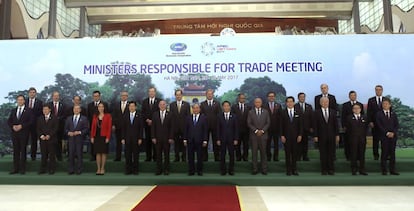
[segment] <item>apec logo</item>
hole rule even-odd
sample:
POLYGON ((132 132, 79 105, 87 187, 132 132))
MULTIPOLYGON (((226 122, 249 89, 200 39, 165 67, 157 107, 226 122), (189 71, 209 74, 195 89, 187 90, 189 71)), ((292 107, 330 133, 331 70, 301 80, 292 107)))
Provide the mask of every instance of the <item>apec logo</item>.
POLYGON ((179 52, 185 51, 187 49, 187 45, 184 43, 174 43, 170 45, 170 48, 172 51, 179 52))

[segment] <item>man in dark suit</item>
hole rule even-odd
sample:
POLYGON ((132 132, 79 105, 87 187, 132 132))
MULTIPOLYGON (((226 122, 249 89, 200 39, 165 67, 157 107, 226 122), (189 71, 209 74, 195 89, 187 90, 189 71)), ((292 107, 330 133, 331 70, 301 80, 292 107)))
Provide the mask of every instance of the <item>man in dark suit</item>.
POLYGON ((261 98, 256 98, 254 101, 254 108, 249 111, 247 122, 248 126, 250 130, 250 137, 252 149, 252 175, 256 175, 258 171, 257 160, 258 149, 260 152, 261 171, 263 175, 267 175, 267 165, 266 150, 266 146, 268 138, 268 131, 271 124, 270 116, 267 110, 262 108, 262 102, 261 98))
POLYGON ((52 101, 48 103, 49 105, 52 109, 52 115, 53 115, 57 118, 59 122, 59 126, 57 134, 56 156, 58 161, 62 161, 62 144, 64 137, 64 131, 66 115, 66 107, 60 100, 60 94, 57 90, 52 93, 52 101))
POLYGON ((268 102, 262 107, 267 110, 270 117, 271 124, 269 128, 268 134, 268 138, 266 146, 267 161, 270 161, 272 157, 271 149, 272 145, 272 143, 274 144, 273 157, 273 161, 277 161, 280 159, 278 158, 279 152, 279 145, 280 127, 281 127, 280 123, 281 119, 280 119, 282 108, 281 104, 275 102, 276 93, 272 91, 271 91, 267 93, 267 98, 268 102))
MULTIPOLYGON (((217 118, 219 113, 221 113, 221 108, 220 104, 217 100, 213 99, 214 95, 214 90, 210 89, 206 91, 206 100, 202 102, 200 106, 201 108, 201 114, 203 114, 206 116, 208 124, 208 138, 211 135, 213 142, 212 141, 214 155, 214 159, 216 162, 220 160, 220 150, 215 140, 217 140, 217 118)), ((204 148, 203 159, 205 161, 209 160, 208 159, 208 147, 204 148)))
POLYGON ((50 174, 54 174, 56 169, 56 152, 57 132, 59 124, 58 123, 58 119, 51 114, 51 109, 48 104, 44 104, 42 111, 42 115, 37 120, 37 134, 39 135, 41 152, 41 165, 40 169, 39 174, 43 174, 47 172, 50 174))
POLYGON ((180 152, 181 154, 181 160, 186 163, 186 150, 183 143, 183 139, 185 124, 187 117, 191 115, 190 110, 190 104, 187 102, 182 100, 182 90, 177 90, 176 89, 175 94, 176 101, 172 102, 170 105, 170 111, 173 116, 174 120, 176 124, 174 128, 175 128, 174 135, 174 144, 175 158, 174 162, 179 162, 180 160, 180 152))
POLYGON ((399 122, 397 116, 395 112, 391 111, 391 103, 390 99, 384 97, 382 100, 382 111, 378 111, 376 115, 376 122, 378 130, 378 134, 381 141, 381 167, 383 175, 387 175, 387 161, 389 158, 389 171, 391 175, 400 175, 396 170, 395 165, 395 153, 396 143, 398 138, 398 134, 399 122))
MULTIPOLYGON (((93 102, 89 103, 87 108, 88 120, 90 124, 90 128, 91 127, 93 116, 98 113, 98 106, 101 102, 101 95, 100 91, 96 90, 94 90, 92 95, 93 97, 93 102)), ((89 147, 90 154, 91 156, 90 161, 95 161, 96 159, 96 155, 94 152, 94 145, 91 141, 90 143, 90 149, 89 147)), ((104 102, 102 102, 104 106, 105 111, 108 112, 109 110, 109 108, 108 103, 104 102)))
POLYGON ((367 116, 372 135, 373 141, 373 152, 374 160, 378 160, 379 158, 379 145, 381 140, 380 139, 381 134, 378 132, 379 130, 376 123, 377 112, 381 111, 382 110, 383 92, 383 88, 380 84, 375 87, 375 92, 376 96, 369 98, 368 103, 367 112, 367 116))
POLYGON ((35 88, 31 87, 28 92, 28 98, 25 102, 25 107, 31 109, 33 116, 32 118, 33 122, 30 127, 30 142, 29 142, 31 146, 31 159, 32 161, 36 160, 37 148, 38 142, 38 138, 36 130, 36 125, 37 121, 36 121, 39 116, 42 116, 42 111, 43 101, 42 101, 37 98, 36 99, 37 92, 35 88))
POLYGON ((352 106, 352 113, 347 116, 344 123, 344 127, 346 127, 347 137, 349 142, 350 148, 349 155, 351 162, 351 167, 352 175, 356 175, 358 170, 360 175, 367 175, 365 168, 365 159, 366 139, 366 135, 368 123, 362 112, 362 105, 355 103, 352 106), (359 165, 357 164, 359 160, 359 165))
POLYGON ((238 118, 237 117, 238 123, 239 133, 238 137, 239 137, 237 144, 235 147, 236 155, 236 160, 239 161, 243 158, 243 161, 247 161, 248 159, 249 141, 249 129, 247 125, 247 121, 248 113, 251 109, 251 106, 250 106, 245 103, 246 99, 246 98, 245 94, 239 92, 237 100, 238 102, 232 106, 231 112, 235 114, 238 118))
POLYGON ((317 110, 321 109, 320 100, 323 97, 327 97, 329 100, 329 108, 335 111, 338 111, 338 107, 337 102, 335 96, 328 93, 329 89, 328 85, 326 84, 321 84, 320 88, 321 90, 321 94, 314 97, 316 98, 314 100, 315 104, 315 110, 317 110))
POLYGON ((357 104, 363 109, 359 112, 363 115, 364 114, 363 107, 362 103, 358 102, 357 99, 357 93, 354 91, 350 91, 349 94, 349 101, 344 103, 342 106, 341 119, 341 123, 345 133, 344 136, 344 150, 345 156, 347 160, 350 160, 350 153, 351 141, 349 135, 347 131, 346 125, 347 117, 354 113, 352 108, 354 104, 357 104))
POLYGON ((239 131, 238 125, 239 127, 238 119, 237 115, 231 113, 231 103, 225 100, 222 104, 222 108, 223 112, 218 116, 217 129, 217 133, 218 137, 217 144, 220 148, 220 156, 221 154, 220 163, 221 175, 225 175, 228 171, 229 175, 234 175, 234 147, 237 143, 239 139, 239 131), (226 166, 225 155, 226 157, 226 149, 229 155, 229 162, 228 169, 226 166))
POLYGON ((314 141, 319 143, 319 147, 321 167, 321 171, 322 175, 334 175, 334 168, 335 150, 336 146, 339 142, 339 130, 338 123, 336 117, 336 110, 329 108, 329 97, 321 97, 320 102, 321 108, 316 110, 314 116, 314 141))
POLYGON ((139 148, 142 143, 143 134, 144 126, 144 122, 143 118, 137 111, 137 103, 134 101, 129 101, 129 110, 128 115, 126 115, 123 121, 122 126, 123 124, 122 133, 122 141, 121 141, 124 146, 125 159, 126 167, 125 174, 128 175, 133 174, 137 175, 139 170, 138 166, 139 158, 139 148))
POLYGON ((129 113, 128 108, 129 110, 128 99, 128 92, 124 91, 123 90, 120 94, 120 101, 114 104, 111 109, 112 111, 112 126, 116 136, 116 150, 115 157, 114 161, 121 161, 122 153, 122 142, 121 144, 122 138, 122 125, 123 121, 129 113))
POLYGON ((65 133, 68 137, 69 155, 69 164, 68 173, 71 175, 75 173, 79 175, 82 173, 83 161, 83 152, 82 154, 83 143, 89 131, 89 123, 87 117, 81 115, 81 107, 77 105, 73 107, 73 115, 68 117, 65 122, 65 130, 64 128, 65 133), (77 162, 75 162, 75 158, 77 158, 77 162))
POLYGON ((202 148, 207 147, 208 133, 208 124, 206 116, 204 114, 200 114, 200 104, 193 104, 192 106, 193 114, 187 117, 185 129, 184 133, 184 137, 183 144, 187 147, 188 153, 187 152, 188 157, 189 173, 188 171, 189 176, 193 176, 196 171, 199 176, 203 176, 203 169, 202 148), (195 167, 195 162, 194 153, 197 153, 197 164, 195 167))
POLYGON ((148 162, 152 160, 156 160, 155 146, 153 144, 151 138, 151 131, 152 119, 153 113, 159 111, 159 107, 158 105, 161 100, 162 99, 157 98, 156 95, 156 88, 152 87, 148 89, 148 98, 145 98, 142 102, 142 108, 141 112, 145 122, 145 141, 144 141, 146 153, 146 160, 144 161, 148 162))
POLYGON ((13 169, 9 174, 14 174, 18 173, 25 174, 26 166, 26 148, 28 141, 30 131, 30 127, 33 121, 32 119, 33 115, 31 109, 26 108, 25 103, 25 99, 23 95, 19 95, 16 97, 17 107, 12 110, 7 121, 8 125, 12 131, 11 135, 13 146, 13 169))
POLYGON ((174 133, 173 117, 171 113, 166 110, 167 106, 166 101, 162 100, 159 103, 159 111, 153 113, 152 120, 151 133, 152 141, 155 146, 156 150, 156 158, 157 166, 156 175, 160 175, 163 171, 164 175, 169 175, 170 151, 170 146, 173 142, 173 131, 174 133), (164 162, 162 162, 164 153, 164 162))
POLYGON ((298 100, 299 102, 295 104, 294 109, 301 114, 303 122, 302 140, 298 145, 298 156, 297 160, 309 161, 308 150, 309 136, 312 136, 313 132, 313 109, 311 105, 307 103, 306 102, 306 97, 305 93, 302 92, 298 94, 298 100))
POLYGON ((285 152, 286 172, 288 176, 292 175, 298 176, 297 167, 296 165, 298 149, 298 144, 302 141, 303 127, 303 120, 300 112, 295 110, 294 106, 295 104, 294 98, 290 96, 291 97, 287 97, 285 101, 287 108, 281 112, 281 141, 284 145, 285 152))

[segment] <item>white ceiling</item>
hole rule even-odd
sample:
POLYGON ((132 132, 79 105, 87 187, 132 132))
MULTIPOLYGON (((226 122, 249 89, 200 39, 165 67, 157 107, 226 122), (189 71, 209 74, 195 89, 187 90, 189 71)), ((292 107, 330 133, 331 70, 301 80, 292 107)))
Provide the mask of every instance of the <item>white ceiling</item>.
POLYGON ((124 22, 148 20, 161 20, 172 19, 195 18, 244 17, 268 17, 291 18, 318 18, 341 19, 349 19, 352 14, 353 0, 255 0, 189 0, 180 0, 178 1, 168 0, 70 0, 65 0, 66 7, 86 7, 87 11, 88 20, 90 24, 99 24, 111 22, 124 22))

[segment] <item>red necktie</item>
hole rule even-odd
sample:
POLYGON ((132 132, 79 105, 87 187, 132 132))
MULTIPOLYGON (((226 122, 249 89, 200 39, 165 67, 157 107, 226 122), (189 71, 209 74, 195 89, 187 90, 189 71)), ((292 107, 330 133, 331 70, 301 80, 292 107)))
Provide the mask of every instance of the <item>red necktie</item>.
POLYGON ((58 110, 57 103, 55 103, 54 106, 54 112, 55 116, 58 116, 58 110))

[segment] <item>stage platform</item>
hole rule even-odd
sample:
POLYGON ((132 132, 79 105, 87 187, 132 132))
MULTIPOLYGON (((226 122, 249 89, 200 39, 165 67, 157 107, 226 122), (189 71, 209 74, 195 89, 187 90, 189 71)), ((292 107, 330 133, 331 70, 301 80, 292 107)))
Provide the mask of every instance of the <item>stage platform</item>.
MULTIPOLYGON (((337 150, 336 173, 334 176, 322 176, 320 173, 320 167, 318 150, 310 150, 310 161, 302 161, 298 162, 298 168, 299 176, 286 176, 285 172, 284 155, 282 151, 280 154, 281 161, 277 162, 272 161, 268 163, 269 168, 268 175, 251 175, 251 162, 236 162, 234 176, 227 175, 223 176, 219 174, 219 163, 211 161, 204 163, 204 176, 187 176, 187 164, 182 162, 171 162, 170 175, 166 176, 165 175, 155 176, 155 162, 140 162, 140 171, 138 175, 124 175, 124 162, 114 162, 111 157, 107 163, 106 170, 106 174, 102 176, 95 176, 96 166, 95 162, 89 161, 89 155, 85 155, 84 160, 84 172, 80 175, 67 175, 67 161, 58 162, 57 172, 53 175, 38 175, 40 160, 27 162, 27 171, 25 175, 8 175, 12 165, 12 160, 10 156, 0 158, 0 184, 52 185, 229 185, 252 186, 367 186, 390 185, 396 186, 414 185, 414 149, 398 149, 397 154, 397 170, 402 174, 398 176, 381 176, 379 161, 372 160, 371 150, 367 150, 366 169, 369 176, 352 176, 350 170, 350 163, 344 159, 342 150, 337 150)), ((141 153, 140 160, 143 160, 145 155, 141 153)))

